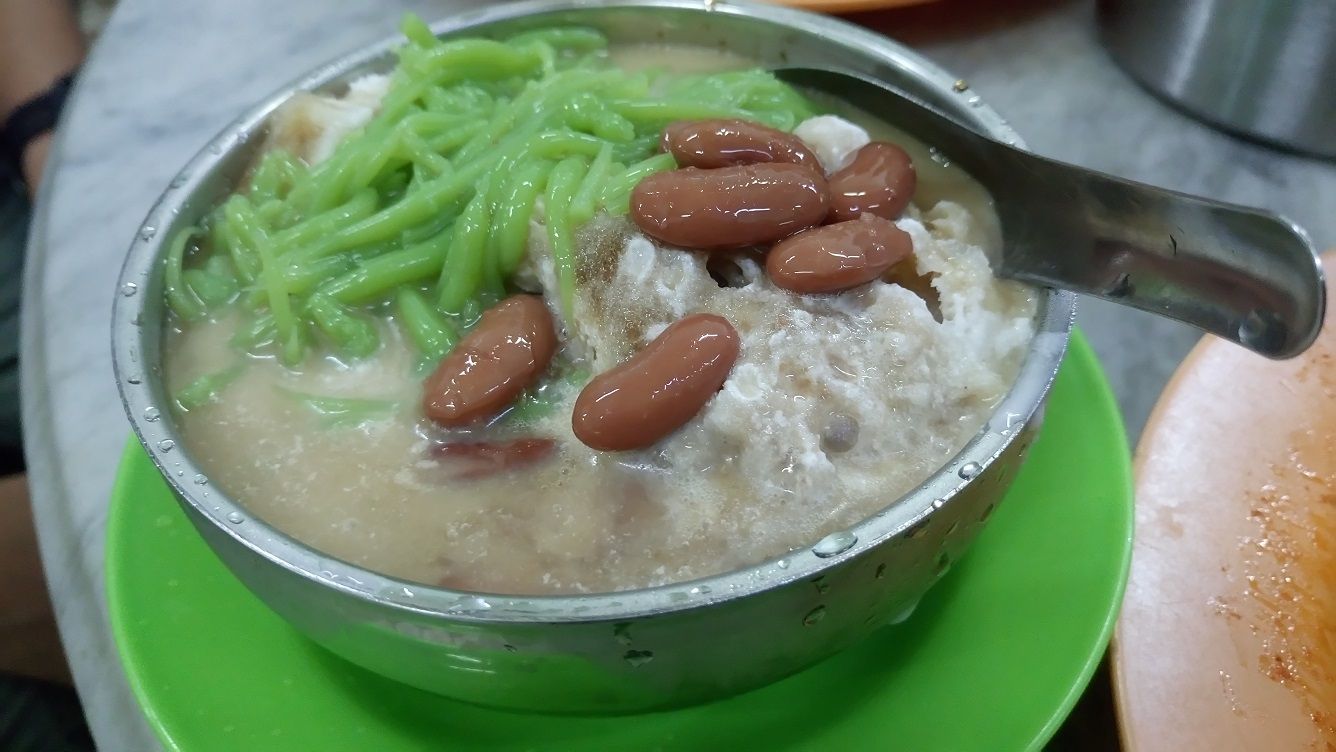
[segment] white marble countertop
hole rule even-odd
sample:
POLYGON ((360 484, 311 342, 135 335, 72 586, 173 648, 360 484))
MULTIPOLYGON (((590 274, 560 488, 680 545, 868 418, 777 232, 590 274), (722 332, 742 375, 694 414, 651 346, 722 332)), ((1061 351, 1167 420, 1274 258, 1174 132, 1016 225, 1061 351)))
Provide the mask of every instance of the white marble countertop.
MULTIPOLYGON (((248 0, 177 3, 160 0, 122 0, 85 69, 64 121, 32 235, 25 289, 23 362, 25 431, 42 549, 74 675, 96 738, 107 751, 151 749, 156 745, 131 696, 110 638, 103 588, 103 543, 108 493, 128 432, 111 375, 108 326, 115 277, 134 230, 176 169, 238 111, 310 67, 393 31, 405 7, 435 19, 466 3, 443 0, 288 0, 282 3, 248 0)), ((971 83, 1040 153, 1169 187, 1282 211, 1305 226, 1322 248, 1335 245, 1336 166, 1272 151, 1209 130, 1153 99, 1117 70, 1096 43, 1089 3, 1028 2, 987 23, 962 25, 958 21, 982 11, 875 16, 871 25, 909 42, 971 83)), ((1083 303, 1081 322, 1103 359, 1134 437, 1170 372, 1198 335, 1184 327, 1101 303, 1083 303)))

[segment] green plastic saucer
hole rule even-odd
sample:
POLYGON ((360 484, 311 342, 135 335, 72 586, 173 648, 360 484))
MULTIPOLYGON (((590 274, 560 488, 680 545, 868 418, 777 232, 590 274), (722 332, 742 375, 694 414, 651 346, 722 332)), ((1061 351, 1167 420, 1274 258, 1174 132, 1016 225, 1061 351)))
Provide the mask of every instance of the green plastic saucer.
POLYGON ((1103 654, 1121 600, 1130 558, 1132 503, 1128 450, 1117 408, 1095 357, 1078 334, 1055 385, 1042 433, 1005 501, 965 558, 924 598, 913 617, 794 677, 739 697, 683 710, 624 717, 557 717, 496 711, 438 697, 385 679, 343 661, 307 640, 264 606, 219 562, 193 528, 139 446, 133 442, 124 455, 112 497, 107 544, 108 597, 114 632, 131 686, 165 748, 172 750, 377 750, 576 750, 891 749, 965 752, 1042 748, 1071 709, 1103 654))

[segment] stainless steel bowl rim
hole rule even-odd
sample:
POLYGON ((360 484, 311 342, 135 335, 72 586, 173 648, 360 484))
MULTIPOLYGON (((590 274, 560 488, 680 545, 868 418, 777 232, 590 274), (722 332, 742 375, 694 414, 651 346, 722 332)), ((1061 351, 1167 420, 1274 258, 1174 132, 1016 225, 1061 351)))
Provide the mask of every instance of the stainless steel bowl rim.
MULTIPOLYGON (((178 497, 226 534, 272 563, 312 581, 385 606, 467 622, 505 623, 606 621, 638 618, 705 607, 818 576, 825 570, 863 554, 928 518, 937 509, 945 506, 1014 440, 1024 425, 1036 419, 1065 352, 1076 307, 1072 293, 1042 289, 1036 331, 1013 387, 998 405, 981 431, 949 462, 917 488, 846 531, 856 539, 850 546, 826 546, 820 556, 809 546, 749 567, 697 580, 644 589, 593 594, 514 596, 458 591, 392 578, 319 553, 257 518, 213 484, 191 458, 172 421, 169 406, 153 394, 162 395, 160 363, 141 363, 145 310, 150 293, 146 284, 169 238, 157 229, 170 222, 214 165, 264 123, 269 114, 295 92, 311 90, 374 61, 404 41, 397 34, 316 69, 258 103, 227 126, 183 167, 147 215, 131 247, 119 278, 112 319, 113 365, 121 399, 137 438, 178 497)), ((1022 145, 1021 139, 1001 117, 943 69, 889 39, 834 18, 768 5, 680 0, 530 0, 460 13, 431 26, 439 35, 475 26, 547 12, 596 8, 665 8, 761 17, 801 32, 820 36, 881 59, 941 89, 969 98, 971 125, 1003 141, 1022 145)))

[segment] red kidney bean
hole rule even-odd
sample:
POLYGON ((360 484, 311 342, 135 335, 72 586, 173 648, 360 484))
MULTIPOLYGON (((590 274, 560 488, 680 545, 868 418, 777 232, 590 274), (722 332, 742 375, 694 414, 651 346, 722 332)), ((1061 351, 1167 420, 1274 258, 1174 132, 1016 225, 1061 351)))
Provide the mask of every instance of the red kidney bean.
POLYGON ((825 179, 809 169, 795 164, 773 163, 706 169, 688 168, 658 173, 645 178, 633 190, 631 201, 631 218, 645 234, 670 245, 699 250, 727 249, 770 243, 821 222, 827 214, 828 200, 825 179))
POLYGON ((777 162, 799 164, 820 172, 821 166, 815 154, 796 136, 758 123, 734 119, 713 119, 675 122, 666 127, 662 134, 661 145, 663 150, 673 155, 679 165, 701 168, 716 168, 738 165, 777 162))
POLYGON ((769 253, 766 264, 767 272, 776 286, 798 293, 830 293, 849 289, 876 279, 897 263, 911 255, 913 251, 911 237, 889 221, 871 214, 865 214, 860 218, 808 230, 781 241, 769 253))
POLYGON ((916 186, 916 173, 911 158, 901 147, 885 142, 872 142, 861 148, 849 165, 830 176, 830 222, 841 222, 857 218, 860 214, 869 213, 887 219, 897 219, 910 202, 916 186))
POLYGON ((551 458, 556 452, 555 442, 548 438, 519 438, 507 441, 491 442, 471 442, 465 441, 437 444, 430 449, 430 454, 435 458, 452 461, 451 480, 476 480, 492 476, 500 473, 533 465, 551 458))
POLYGON ((677 430, 697 414, 725 382, 739 354, 740 344, 737 332, 727 320, 713 314, 696 314, 677 321, 627 361, 591 380, 576 399, 572 422, 575 437, 595 450, 616 451, 648 447, 677 430))
POLYGON ((556 350, 556 334, 551 316, 541 297, 534 295, 515 295, 502 301, 486 311, 477 325, 441 362, 432 375, 425 381, 423 407, 428 418, 446 427, 463 426, 494 416, 505 408, 538 379, 548 366, 556 350))

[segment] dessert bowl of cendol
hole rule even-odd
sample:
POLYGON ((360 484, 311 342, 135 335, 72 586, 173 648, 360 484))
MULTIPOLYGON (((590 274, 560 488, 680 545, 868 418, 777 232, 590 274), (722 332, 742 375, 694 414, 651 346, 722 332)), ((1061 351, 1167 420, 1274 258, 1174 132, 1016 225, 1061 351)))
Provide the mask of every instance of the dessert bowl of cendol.
POLYGON ((1006 237, 985 189, 933 148, 844 102, 789 86, 768 71, 781 64, 838 67, 880 78, 999 138, 1017 138, 988 107, 964 101, 948 75, 891 41, 835 20, 766 6, 663 2, 538 2, 493 7, 431 26, 409 16, 400 36, 324 67, 244 114, 186 166, 145 220, 120 278, 113 333, 118 386, 139 439, 214 552, 268 605, 321 645, 361 666, 425 689, 484 704, 557 712, 620 712, 697 702, 759 686, 799 670, 909 612, 981 528, 1019 466, 1066 345, 1073 307, 1071 296, 993 277, 1006 237))

